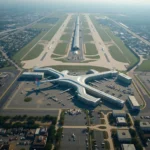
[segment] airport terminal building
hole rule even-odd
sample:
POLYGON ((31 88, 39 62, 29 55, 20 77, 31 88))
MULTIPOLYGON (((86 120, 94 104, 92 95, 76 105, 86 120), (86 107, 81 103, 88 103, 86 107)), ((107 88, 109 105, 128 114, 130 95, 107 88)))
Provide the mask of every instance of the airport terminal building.
POLYGON ((111 95, 99 90, 92 87, 86 84, 89 81, 95 79, 99 79, 107 77, 113 77, 117 75, 119 73, 116 71, 111 71, 101 72, 101 73, 94 70, 92 70, 92 74, 88 74, 80 76, 74 76, 68 75, 69 71, 65 70, 61 72, 51 68, 34 68, 34 72, 42 73, 51 75, 55 77, 57 79, 47 80, 41 81, 41 84, 46 82, 57 83, 61 85, 67 86, 69 88, 73 88, 76 92, 78 99, 86 104, 90 105, 95 107, 103 101, 106 101, 121 108, 124 106, 125 101, 111 95))

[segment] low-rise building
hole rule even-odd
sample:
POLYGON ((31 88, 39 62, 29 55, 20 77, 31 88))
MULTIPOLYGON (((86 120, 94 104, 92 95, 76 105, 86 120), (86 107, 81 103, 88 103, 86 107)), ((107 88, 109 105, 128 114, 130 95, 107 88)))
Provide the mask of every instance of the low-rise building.
POLYGON ((117 125, 126 126, 127 124, 126 119, 123 117, 117 117, 116 119, 117 125))
POLYGON ((150 123, 148 122, 140 122, 140 126, 141 130, 146 131, 150 131, 150 123))
POLYGON ((122 73, 119 73, 117 79, 118 80, 119 80, 127 84, 131 84, 132 82, 132 78, 122 73))
POLYGON ((133 111, 134 110, 140 110, 140 106, 135 97, 133 96, 129 96, 128 99, 129 104, 133 111))
POLYGON ((35 133, 35 129, 31 129, 33 130, 29 130, 26 135, 26 139, 33 140, 34 138, 35 133))
POLYGON ((40 80, 44 78, 44 73, 42 72, 26 72, 22 73, 22 74, 20 78, 21 79, 32 80, 39 79, 40 80))
POLYGON ((46 146, 47 138, 46 136, 36 136, 34 140, 32 148, 38 150, 44 150, 45 146, 46 146))
POLYGON ((40 134, 40 128, 37 128, 35 132, 35 136, 40 134))
POLYGON ((134 144, 123 144, 121 145, 122 149, 123 150, 136 150, 134 144))
POLYGON ((113 110, 112 113, 114 117, 126 117, 126 112, 122 110, 113 110))
POLYGON ((129 132, 129 130, 117 130, 117 136, 119 141, 122 142, 130 142, 131 140, 131 136, 129 132))

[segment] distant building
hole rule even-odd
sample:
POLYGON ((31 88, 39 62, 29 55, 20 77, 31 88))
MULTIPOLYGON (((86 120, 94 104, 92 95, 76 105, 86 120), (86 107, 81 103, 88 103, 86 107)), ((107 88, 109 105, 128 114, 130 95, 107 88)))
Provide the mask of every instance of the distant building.
POLYGON ((112 114, 113 114, 114 117, 126 117, 126 112, 122 110, 113 110, 112 114))
POLYGON ((35 135, 39 135, 40 133, 40 128, 37 128, 35 132, 35 135))
POLYGON ((119 80, 127 84, 131 84, 132 82, 132 78, 122 73, 119 73, 117 79, 118 80, 119 80))
POLYGON ((45 146, 46 146, 47 138, 46 136, 36 136, 34 140, 32 148, 38 150, 44 150, 45 146))
POLYGON ((39 79, 40 80, 44 78, 44 73, 42 72, 24 72, 21 76, 20 78, 22 79, 31 80, 39 79))
POLYGON ((146 131, 150 131, 150 123, 148 122, 140 122, 140 126, 141 130, 146 131))
POLYGON ((123 144, 121 145, 122 149, 123 150, 136 150, 134 144, 123 144))
POLYGON ((130 106, 132 109, 133 110, 140 110, 140 106, 135 97, 134 96, 130 96, 128 97, 128 101, 130 105, 130 106))
POLYGON ((123 117, 117 117, 116 119, 117 125, 126 126, 127 124, 126 119, 123 117))
POLYGON ((26 139, 33 140, 34 138, 35 133, 35 129, 31 129, 33 130, 29 130, 26 135, 26 139))
POLYGON ((117 130, 117 136, 119 141, 122 142, 130 142, 131 140, 131 136, 129 132, 129 130, 117 130))

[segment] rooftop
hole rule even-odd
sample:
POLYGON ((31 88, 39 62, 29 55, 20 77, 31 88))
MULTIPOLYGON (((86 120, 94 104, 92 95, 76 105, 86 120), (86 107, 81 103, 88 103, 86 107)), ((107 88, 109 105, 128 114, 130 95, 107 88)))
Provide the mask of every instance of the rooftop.
POLYGON ((113 110, 113 114, 125 114, 127 113, 123 110, 113 110))
POLYGON ((148 122, 140 122, 140 127, 150 127, 150 123, 148 122))
POLYGON ((23 72, 22 75, 44 75, 44 73, 42 72, 23 72))
POLYGON ((129 80, 133 79, 125 74, 121 73, 119 73, 119 76, 121 76, 129 80))
POLYGON ((122 149, 125 150, 136 150, 134 144, 122 144, 122 149))
POLYGON ((116 119, 118 123, 126 123, 126 119, 123 117, 117 117, 116 119))
POLYGON ((133 96, 129 96, 130 101, 132 102, 133 106, 138 106, 139 107, 140 106, 135 97, 133 96))
POLYGON ((117 130, 117 134, 119 139, 130 139, 131 137, 130 132, 129 134, 129 130, 117 130))

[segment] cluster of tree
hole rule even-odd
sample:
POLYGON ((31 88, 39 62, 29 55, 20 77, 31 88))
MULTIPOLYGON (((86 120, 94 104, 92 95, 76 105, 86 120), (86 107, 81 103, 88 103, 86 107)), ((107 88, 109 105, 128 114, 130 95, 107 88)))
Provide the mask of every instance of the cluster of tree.
POLYGON ((115 118, 114 118, 112 113, 111 112, 108 116, 109 123, 112 125, 115 124, 116 121, 115 118))
POLYGON ((65 115, 65 111, 62 111, 61 115, 60 116, 59 124, 62 126, 64 123, 65 115))
POLYGON ((55 143, 56 142, 54 150, 59 150, 60 146, 61 139, 63 131, 63 128, 59 128, 57 131, 55 138, 56 138, 55 141, 56 139, 55 143))
POLYGON ((48 135, 47 142, 45 148, 45 150, 49 150, 52 149, 52 144, 53 144, 55 140, 55 136, 56 132, 55 127, 54 125, 51 125, 48 130, 48 135))
POLYGON ((131 126, 132 124, 131 120, 128 114, 126 115, 126 119, 128 126, 131 126))
POLYGON ((21 127, 26 128, 36 128, 40 125, 36 124, 35 125, 35 121, 49 122, 51 121, 54 126, 56 123, 57 118, 52 116, 48 115, 41 117, 37 116, 33 117, 34 116, 29 116, 29 117, 26 115, 20 116, 22 115, 17 115, 13 117, 7 116, 0 116, 0 127, 7 128, 7 129, 12 128, 17 128, 21 127), (10 123, 5 123, 8 122, 10 123), (16 123, 13 123, 14 122, 16 123))

